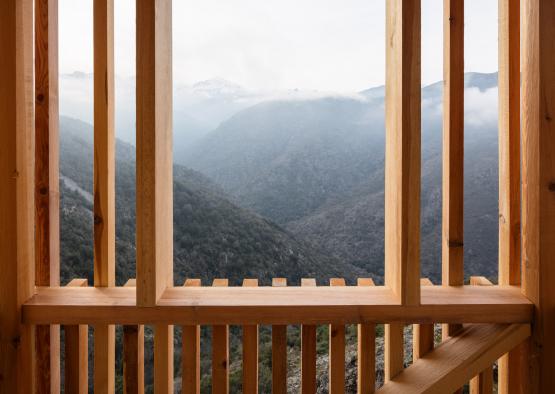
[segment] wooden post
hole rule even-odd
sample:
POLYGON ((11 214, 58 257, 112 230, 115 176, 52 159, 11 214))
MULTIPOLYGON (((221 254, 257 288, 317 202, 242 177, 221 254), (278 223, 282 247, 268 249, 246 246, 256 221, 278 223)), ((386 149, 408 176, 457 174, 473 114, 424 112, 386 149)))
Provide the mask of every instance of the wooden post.
MULTIPOLYGON (((521 212, 520 199, 521 195, 520 180, 520 68, 520 0, 499 0, 499 161, 499 285, 521 285, 521 212)), ((524 359, 523 354, 525 350, 521 345, 499 359, 498 366, 498 390, 500 394, 516 393, 522 385, 521 363, 524 359)))
MULTIPOLYGON (((68 393, 88 394, 88 325, 68 325, 64 327, 65 335, 65 376, 64 391, 68 393)), ((87 279, 74 279, 66 285, 68 287, 87 287, 88 283, 87 279)))
MULTIPOLYGON (((200 394, 200 326, 198 325, 182 326, 182 394, 200 394)), ((185 287, 201 287, 201 279, 187 279, 184 284, 185 287)))
POLYGON ((33 72, 33 2, 29 0, 5 0, 0 2, 0 127, 0 307, 0 390, 4 393, 32 393, 36 392, 35 377, 35 331, 33 326, 22 324, 21 305, 34 293, 35 275, 35 248, 34 153, 35 149, 33 72))
MULTIPOLYGON (((460 286, 464 284, 463 249, 463 240, 464 160, 464 0, 444 0, 444 75, 443 138, 442 235, 442 285, 447 286, 460 286)), ((443 325, 443 337, 447 338, 460 330, 462 325, 443 325)))
MULTIPOLYGON (((391 0, 386 2, 386 142, 385 175, 385 283, 395 294, 399 303, 407 305, 418 305, 420 301, 420 241, 421 121, 421 71, 420 64, 421 42, 421 5, 420 0, 411 1, 391 0)), ((388 381, 403 369, 403 324, 396 323, 385 325, 385 377, 388 381)))
MULTIPOLYGON (((301 325, 301 394, 316 394, 316 325, 301 325)), ((305 286, 309 287, 316 286, 316 282, 315 279, 309 278, 301 278, 301 286, 305 286)))
POLYGON ((172 0, 145 0, 137 2, 137 165, 137 300, 138 306, 154 306, 166 288, 173 285, 173 206, 172 111, 172 0))
MULTIPOLYGON (((258 342, 259 338, 258 331, 258 325, 243 325, 243 339, 242 343, 243 347, 243 381, 242 392, 245 394, 258 394, 258 342)), ((243 279, 243 287, 258 287, 258 279, 243 279)))
MULTIPOLYGON (((345 325, 337 324, 329 324, 329 394, 341 394, 345 392, 345 325)), ((345 286, 345 280, 342 278, 332 278, 330 281, 330 286, 345 286)))
MULTIPOLYGON (((211 328, 213 329, 212 338, 212 394, 227 394, 229 391, 229 325, 215 325, 211 328)), ((214 287, 228 287, 228 279, 214 279, 213 284, 214 287)))
POLYGON ((555 330, 555 271, 553 267, 553 257, 555 253, 555 50, 555 3, 551 0, 523 0, 522 17, 522 186, 522 256, 523 265, 522 291, 535 305, 535 314, 530 343, 529 371, 530 375, 525 388, 533 393, 546 393, 552 391, 555 386, 555 338, 553 334, 555 330))
MULTIPOLYGON (((58 102, 58 0, 35 0, 35 213, 36 217, 35 242, 36 273, 35 282, 37 286, 58 286, 60 282, 59 217, 59 125, 58 102)), ((36 348, 37 384, 36 388, 38 393, 58 393, 60 389, 60 325, 36 326, 36 348)))
MULTIPOLYGON (((357 371, 357 392, 360 394, 373 394, 375 390, 375 324, 371 323, 362 323, 358 325, 358 337, 357 352, 358 356, 357 371)), ((370 278, 359 278, 357 282, 357 286, 374 286, 374 281, 370 278)))
MULTIPOLYGON (((287 394, 287 325, 272 325, 272 394, 287 394)), ((272 278, 272 286, 277 287, 287 287, 287 282, 286 278, 272 278)))
MULTIPOLYGON (((94 69, 94 224, 94 287, 110 287, 115 285, 115 152, 114 107, 114 7, 113 0, 95 0, 93 7, 94 69)), ((115 382, 115 325, 95 325, 94 330, 94 381, 95 391, 105 393, 113 393, 115 382)))
MULTIPOLYGON (((144 325, 123 325, 123 390, 125 394, 144 394, 144 325)), ((136 279, 129 279, 123 287, 136 287, 136 279)))
MULTIPOLYGON (((428 353, 433 350, 434 346, 434 323, 428 324, 413 324, 413 362, 414 362, 428 353)), ((433 286, 433 283, 427 278, 421 278, 421 286, 433 286)))

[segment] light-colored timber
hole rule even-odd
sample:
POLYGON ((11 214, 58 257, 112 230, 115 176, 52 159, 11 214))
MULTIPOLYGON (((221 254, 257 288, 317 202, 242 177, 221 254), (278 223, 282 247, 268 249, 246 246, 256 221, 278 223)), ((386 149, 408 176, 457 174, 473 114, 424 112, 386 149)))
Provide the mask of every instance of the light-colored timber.
MULTIPOLYGON (((144 325, 123 325, 123 390, 125 394, 144 394, 144 325)), ((125 287, 136 287, 136 279, 130 279, 126 282, 125 287)))
MULTIPOLYGON (((65 368, 64 391, 69 393, 88 394, 88 325, 71 325, 64 327, 65 335, 65 368)), ((68 287, 87 287, 89 282, 85 279, 74 279, 67 284, 68 287)))
MULTIPOLYGON (((343 394, 345 391, 345 324, 329 324, 329 394, 343 394)), ((345 280, 342 278, 332 278, 330 281, 330 287, 345 286, 345 280)))
MULTIPOLYGON (((375 324, 371 323, 361 323, 357 325, 358 334, 357 341, 357 352, 358 356, 357 363, 357 392, 360 394, 372 394, 375 390, 375 362, 376 351, 375 348, 375 324)), ((356 285, 364 287, 369 286, 374 286, 374 281, 370 278, 359 278, 356 285)))
MULTIPOLYGON (((413 324, 413 361, 417 360, 424 355, 431 351, 434 347, 434 326, 433 322, 428 324, 413 324)), ((433 283, 427 278, 421 278, 421 286, 433 286, 433 283)))
MULTIPOLYGON (((227 394, 229 391, 229 326, 220 324, 212 326, 212 394, 227 394)), ((213 288, 226 288, 228 285, 228 279, 214 279, 213 284, 213 288)))
MULTIPOLYGON (((287 325, 272 325, 272 394, 287 394, 287 325)), ((277 287, 287 287, 287 278, 272 278, 272 286, 277 287)))
MULTIPOLYGON (((312 324, 303 324, 301 327, 301 394, 316 394, 316 326, 312 324)), ((315 279, 309 278, 301 278, 301 288, 317 288, 315 279)))
MULTIPOLYGON (((182 329, 182 394, 200 394, 200 325, 184 325, 182 329)), ((201 279, 187 279, 184 284, 185 287, 201 287, 201 279)))
POLYGON ((471 325, 464 327, 459 334, 446 340, 414 363, 387 383, 380 389, 375 392, 379 394, 399 393, 410 394, 441 394, 453 392, 462 386, 472 377, 494 362, 497 358, 528 338, 530 334, 530 326, 526 324, 517 324, 513 325, 471 325))
MULTIPOLYGON (((258 394, 258 342, 259 338, 258 325, 244 325, 242 342, 243 348, 243 379, 242 392, 245 394, 258 394)), ((258 287, 258 279, 243 279, 243 287, 258 287)))

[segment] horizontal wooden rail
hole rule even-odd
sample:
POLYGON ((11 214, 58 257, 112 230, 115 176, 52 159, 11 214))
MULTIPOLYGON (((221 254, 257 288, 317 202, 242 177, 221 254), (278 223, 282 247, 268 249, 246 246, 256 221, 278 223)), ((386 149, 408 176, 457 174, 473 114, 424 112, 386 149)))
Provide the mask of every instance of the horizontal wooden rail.
POLYGON ((37 293, 23 305, 23 322, 31 324, 179 324, 183 325, 208 324, 312 324, 382 322, 426 323, 436 322, 455 323, 524 323, 532 321, 533 305, 521 293, 519 287, 505 286, 463 286, 457 287, 429 286, 423 287, 421 305, 399 305, 394 294, 389 288, 381 286, 369 287, 348 286, 344 287, 323 287, 174 287, 166 290, 156 306, 147 308, 137 307, 134 289, 121 287, 109 288, 37 288, 37 293))
POLYGON ((398 393, 413 394, 452 393, 467 382, 471 378, 494 362, 499 357, 519 344, 530 336, 530 326, 526 324, 515 324, 513 325, 473 325, 467 326, 455 336, 445 341, 434 350, 425 355, 386 384, 375 393, 379 394, 398 393))

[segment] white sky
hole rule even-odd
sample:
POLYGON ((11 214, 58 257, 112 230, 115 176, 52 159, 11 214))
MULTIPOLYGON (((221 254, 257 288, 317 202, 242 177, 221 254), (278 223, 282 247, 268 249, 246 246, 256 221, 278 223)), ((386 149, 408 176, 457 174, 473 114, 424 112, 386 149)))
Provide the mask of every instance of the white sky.
MULTIPOLYGON (((311 89, 329 91, 358 91, 384 83, 385 0, 173 0, 173 34, 174 83, 189 84, 218 76, 252 89, 311 89)), ((59 0, 60 46, 60 73, 70 73, 74 71, 92 72, 92 0, 59 0)), ((497 0, 466 0, 465 45, 466 50, 465 71, 493 72, 497 70, 497 0)), ((434 82, 442 79, 442 0, 422 0, 422 84, 434 82)), ((135 0, 114 0, 116 5, 115 20, 116 74, 123 76, 135 75, 135 0)))

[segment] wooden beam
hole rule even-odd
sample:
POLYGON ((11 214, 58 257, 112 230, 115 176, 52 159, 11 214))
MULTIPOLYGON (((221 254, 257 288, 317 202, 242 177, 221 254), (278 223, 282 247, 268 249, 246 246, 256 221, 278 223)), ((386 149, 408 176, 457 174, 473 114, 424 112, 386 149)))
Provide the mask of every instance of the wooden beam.
MULTIPOLYGON (((434 346, 434 339, 435 334, 434 329, 434 323, 427 324, 413 324, 413 362, 417 360, 429 352, 433 350, 434 346)), ((433 283, 427 278, 421 278, 421 286, 433 286, 433 283)))
MULTIPOLYGON (((113 0, 95 0, 93 6, 94 75, 94 182, 93 186, 94 204, 94 283, 95 287, 106 287, 115 285, 115 151, 114 118, 114 9, 113 0)), ((115 381, 115 327, 96 325, 94 329, 94 381, 95 391, 106 393, 113 393, 115 381)))
MULTIPOLYGON (((213 325, 212 330, 212 394, 227 394, 229 391, 229 325, 213 325)), ((214 287, 228 287, 228 279, 214 279, 213 284, 214 287)))
POLYGON ((173 285, 173 174, 172 139, 172 0, 146 0, 137 2, 137 126, 137 298, 138 306, 154 306, 166 288, 173 285))
POLYGON ((411 365, 376 392, 380 394, 397 393, 411 394, 420 393, 448 393, 453 392, 464 385, 466 381, 491 364, 501 355, 528 338, 530 334, 530 325, 471 325, 464 328, 458 336, 450 338, 411 365))
MULTIPOLYGON (((272 325, 272 394, 287 394, 287 325, 272 325)), ((287 287, 287 278, 272 278, 272 286, 277 287, 287 287)))
POLYGON ((396 297, 389 288, 378 286, 362 288, 357 286, 335 287, 299 287, 289 286, 248 288, 238 287, 223 288, 209 287, 177 287, 166 290, 156 307, 148 308, 136 307, 134 290, 125 288, 37 288, 38 293, 23 305, 23 318, 25 323, 34 324, 54 323, 69 324, 96 324, 103 323, 126 324, 178 324, 182 325, 263 324, 305 324, 310 325, 335 323, 344 324, 397 322, 410 323, 429 323, 440 321, 452 323, 520 323, 531 322, 533 306, 527 298, 522 295, 519 287, 477 286, 454 287, 428 286, 422 288, 422 304, 418 306, 405 306, 397 304, 396 297))
MULTIPOLYGON (((200 394, 200 325, 187 325, 182 327, 182 394, 200 394)), ((185 287, 201 287, 201 279, 187 279, 184 284, 185 287)))
MULTIPOLYGON (((341 394, 345 392, 345 324, 329 324, 329 394, 341 394)), ((330 287, 345 286, 345 280, 342 278, 332 278, 330 281, 330 287)))
POLYGON ((529 346, 530 355, 528 364, 530 375, 525 387, 533 393, 550 392, 555 386, 555 375, 553 371, 555 367, 555 316, 552 312, 555 308, 555 271, 553 267, 553 257, 555 253, 555 161, 555 55, 554 47, 555 27, 555 3, 551 0, 523 0, 522 5, 522 178, 522 225, 523 293, 535 304, 535 313, 532 337, 529 346))
POLYGON ((35 256, 34 239, 35 235, 34 168, 35 132, 34 128, 33 51, 33 0, 6 0, 0 2, 0 105, 0 290, 0 360, 1 391, 7 393, 35 393, 35 331, 32 325, 22 325, 21 306, 34 292, 35 276, 35 256))
MULTIPOLYGON (((36 0, 35 5, 35 219, 36 223, 35 234, 35 282, 37 286, 58 286, 60 282, 59 197, 59 138, 58 71, 58 0, 36 0)), ((60 391, 60 326, 37 326, 36 331, 36 388, 38 393, 56 393, 60 391)))
MULTIPOLYGON (((316 326, 303 324, 301 327, 301 394, 315 394, 316 392, 316 326)), ((301 287, 316 287, 316 280, 311 278, 301 278, 301 287)))
MULTIPOLYGON (((123 390, 125 394, 144 394, 144 325, 123 325, 123 390)), ((134 288, 136 287, 136 279, 129 279, 124 286, 134 288)))
MULTIPOLYGON (((243 339, 242 343, 243 347, 243 371, 242 392, 245 394, 258 394, 258 388, 258 325, 243 325, 243 339)), ((243 279, 243 287, 258 287, 258 279, 243 279)))
MULTIPOLYGON (((375 324, 371 323, 362 323, 357 325, 358 332, 357 355, 358 353, 357 372, 357 392, 360 394, 373 394, 375 390, 375 358, 376 354, 375 347, 375 324)), ((358 286, 374 286, 374 281, 370 278, 360 278, 356 281, 358 286)))
MULTIPOLYGON (((482 394, 493 393, 493 366, 491 365, 471 379, 469 386, 470 394, 482 394)), ((482 276, 471 276, 470 279, 470 285, 479 286, 492 286, 493 284, 486 278, 482 276)))
MULTIPOLYGON (((65 335, 65 377, 64 390, 68 393, 88 394, 88 325, 69 325, 64 327, 65 335)), ((67 284, 68 287, 87 287, 88 283, 87 279, 74 279, 67 284)))

